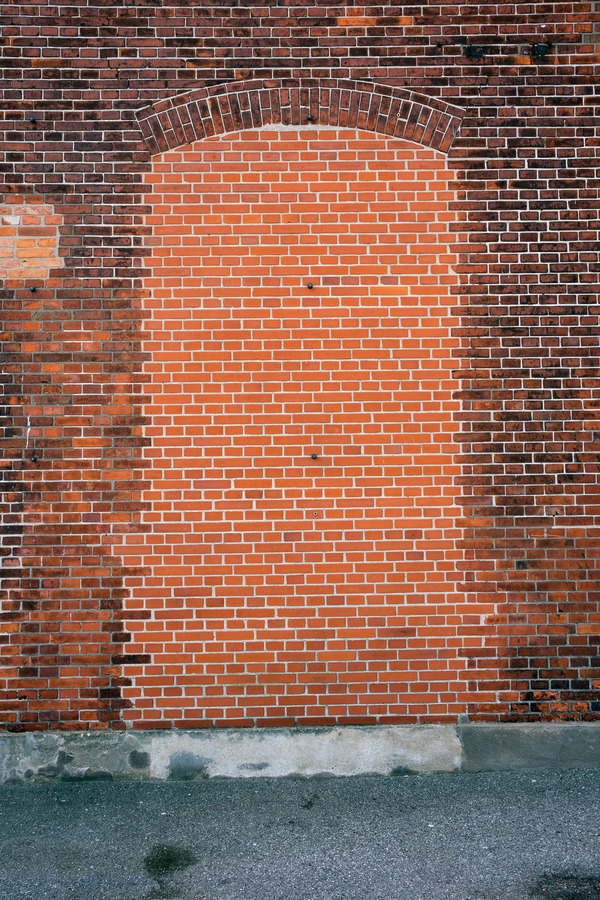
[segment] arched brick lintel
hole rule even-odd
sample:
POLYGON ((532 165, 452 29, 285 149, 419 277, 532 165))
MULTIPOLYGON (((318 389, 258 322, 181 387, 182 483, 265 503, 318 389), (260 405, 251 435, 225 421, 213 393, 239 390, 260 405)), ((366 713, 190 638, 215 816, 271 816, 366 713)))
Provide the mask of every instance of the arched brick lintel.
POLYGON ((391 86, 365 82, 343 82, 334 86, 294 84, 282 81, 238 81, 200 89, 160 101, 137 112, 140 129, 152 156, 215 135, 279 124, 286 126, 302 125, 312 121, 315 125, 366 130, 414 142, 447 153, 458 132, 464 109, 415 92, 391 86))

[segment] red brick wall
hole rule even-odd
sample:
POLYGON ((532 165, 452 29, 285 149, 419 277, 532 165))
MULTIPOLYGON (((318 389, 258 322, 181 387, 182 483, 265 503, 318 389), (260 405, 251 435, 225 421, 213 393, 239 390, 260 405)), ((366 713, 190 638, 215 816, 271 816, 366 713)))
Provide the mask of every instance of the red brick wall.
POLYGON ((146 328, 148 449, 146 532, 126 564, 144 567, 148 574, 132 581, 130 606, 153 611, 151 620, 128 626, 135 642, 129 650, 149 655, 153 664, 136 670, 127 720, 181 724, 270 724, 442 720, 464 711, 459 678, 466 619, 474 623, 477 609, 466 602, 460 585, 459 464, 454 438, 457 391, 453 304, 452 177, 442 153, 359 130, 248 131, 202 141, 157 157, 150 176, 151 230, 146 328))
MULTIPOLYGON (((424 703, 434 717, 466 711, 472 718, 533 720, 548 718, 597 719, 600 715, 598 633, 598 193, 598 13, 591 2, 455 3, 311 7, 295 2, 257 6, 102 6, 77 0, 68 7, 37 3, 0 6, 3 119, 2 208, 20 220, 2 224, 0 265, 3 330, 3 457, 0 714, 7 729, 120 727, 145 720, 152 689, 177 697, 170 684, 153 688, 163 669, 149 636, 163 624, 141 600, 145 575, 137 564, 159 538, 154 530, 152 410, 157 397, 149 380, 153 334, 148 287, 153 178, 159 171, 157 154, 218 134, 271 124, 316 124, 369 132, 371 142, 411 141, 454 174, 449 223, 458 260, 450 317, 460 321, 443 350, 456 356, 460 389, 453 392, 454 462, 463 472, 453 480, 452 503, 462 510, 460 556, 446 583, 457 587, 456 656, 467 659, 465 675, 444 700, 426 689, 424 703), (3 266, 5 260, 27 260, 35 265, 3 266), (40 223, 24 221, 37 205, 40 223), (16 225, 40 231, 14 236, 16 225), (549 53, 536 59, 535 44, 549 53)), ((429 651, 419 657, 423 674, 449 638, 432 615, 421 625, 429 651)), ((347 693, 350 681, 334 673, 345 703, 330 716, 364 715, 347 693)), ((251 703, 242 714, 258 720, 272 703, 251 703)), ((409 651, 398 646, 392 663, 405 672, 409 651)), ((182 707, 172 702, 173 712, 145 724, 168 725, 182 707)), ((375 668, 375 655, 361 659, 362 672, 375 668)), ((194 665, 209 665, 194 646, 194 665)), ((211 722, 225 706, 215 702, 211 722)))

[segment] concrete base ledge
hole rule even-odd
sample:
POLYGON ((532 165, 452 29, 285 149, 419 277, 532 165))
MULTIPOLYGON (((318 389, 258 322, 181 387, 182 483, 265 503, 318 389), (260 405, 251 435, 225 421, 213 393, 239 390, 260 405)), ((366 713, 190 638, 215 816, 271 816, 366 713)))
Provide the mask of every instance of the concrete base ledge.
POLYGON ((310 728, 212 729, 187 731, 59 732, 0 734, 0 783, 21 783, 51 779, 70 780, 122 778, 191 780, 212 777, 352 776, 369 774, 392 775, 440 772, 477 772, 530 769, 566 769, 600 767, 600 723, 552 723, 548 724, 489 724, 310 728))

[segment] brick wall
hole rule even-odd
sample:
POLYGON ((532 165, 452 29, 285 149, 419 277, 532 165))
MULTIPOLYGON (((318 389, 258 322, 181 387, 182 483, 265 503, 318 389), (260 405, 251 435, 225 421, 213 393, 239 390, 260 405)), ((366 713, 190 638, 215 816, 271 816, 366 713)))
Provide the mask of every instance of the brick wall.
MULTIPOLYGON (((598 497, 598 13, 591 2, 475 4, 441 2, 392 6, 278 4, 185 6, 8 4, 1 7, 4 129, 0 250, 4 343, 1 717, 11 730, 270 721, 449 721, 462 712, 475 719, 599 718, 598 497), (304 381, 291 379, 290 406, 337 404, 345 429, 361 414, 382 434, 386 413, 397 430, 400 461, 377 444, 377 485, 362 485, 352 521, 363 538, 356 557, 337 526, 332 537, 311 521, 320 549, 306 546, 307 518, 284 547, 266 548, 275 511, 255 498, 245 507, 235 491, 276 489, 277 478, 297 481, 309 509, 342 511, 341 501, 323 503, 328 491, 349 491, 357 476, 346 461, 314 477, 328 449, 320 421, 319 446, 287 473, 292 431, 282 430, 275 473, 228 474, 229 462, 252 455, 252 443, 223 444, 223 434, 260 413, 229 409, 220 375, 183 391, 184 431, 210 410, 196 398, 216 386, 221 446, 210 476, 202 526, 243 539, 231 564, 219 544, 183 578, 185 541, 174 544, 174 583, 165 584, 164 471, 179 483, 180 521, 189 522, 199 465, 196 453, 188 480, 181 441, 172 445, 162 416, 170 383, 157 377, 176 361, 181 341, 205 343, 235 342, 232 365, 271 329, 273 307, 259 306, 251 277, 280 280, 266 286, 293 304, 295 323, 336 301, 336 323, 374 297, 385 318, 359 323, 360 342, 372 341, 390 317, 396 382, 362 386, 316 400, 304 381), (443 371, 432 429, 424 428, 425 401, 402 389, 400 354, 418 337, 375 283, 336 291, 315 276, 312 292, 302 290, 309 267, 339 278, 339 209, 306 263, 271 261, 269 244, 259 242, 261 276, 228 255, 227 276, 239 282, 239 309, 253 308, 252 328, 206 299, 222 297, 206 269, 229 252, 218 231, 227 216, 242 217, 239 201, 215 213, 214 240, 170 283, 174 247, 201 233, 191 219, 204 201, 198 183, 181 179, 205 160, 217 197, 229 171, 218 154, 237 153, 247 179, 259 177, 243 150, 258 140, 279 165, 280 142, 298 141, 298 170, 284 168, 293 183, 315 151, 305 126, 309 115, 333 158, 317 179, 335 174, 333 196, 345 196, 367 152, 385 183, 390 159, 409 153, 409 171, 444 181, 440 265, 430 273, 437 317, 432 359, 443 371), (429 481, 420 480, 411 509, 438 528, 422 502, 427 485, 444 502, 445 534, 408 539, 392 569, 419 585, 442 573, 443 588, 413 590, 410 603, 383 569, 399 538, 389 528, 405 523, 407 506, 390 508, 388 490, 406 489, 409 403, 413 425, 444 437, 429 481), (323 598, 327 577, 369 588, 313 607, 311 572, 323 598), (180 209, 175 245, 164 238, 165 207, 180 209), (194 338, 171 322, 168 302, 188 313, 194 338), (256 511, 256 532, 222 526, 256 511), (370 603, 380 606, 382 623, 368 622, 370 603), (319 635, 309 625, 308 608, 322 618, 319 635), (334 169, 352 148, 353 169, 334 169), (191 579, 217 579, 204 594, 191 579), (276 617, 291 606, 302 623, 276 617), (302 649, 292 645, 295 628, 304 629, 302 649), (282 130, 247 133, 275 122, 282 130), (364 525, 376 515, 377 539, 364 525), (250 489, 243 478, 270 479, 250 489)), ((376 254, 364 231, 366 267, 406 267, 407 243, 399 239, 376 254)), ((377 196, 368 214, 403 222, 397 196, 378 214, 377 196)), ((263 215, 259 200, 244 197, 237 171, 237 196, 253 215, 263 215)), ((299 347, 322 340, 300 326, 299 347)), ((417 281, 432 262, 419 249, 417 281)), ((265 410, 271 401, 266 380, 258 385, 265 410)), ((329 326, 344 349, 343 325, 329 326)), ((425 302, 415 288, 409 302, 425 302)))
POLYGON ((441 153, 367 132, 286 128, 204 140, 158 157, 151 174, 152 229, 146 350, 148 460, 144 541, 132 538, 135 555, 124 560, 148 573, 131 584, 131 605, 154 612, 151 620, 130 625, 136 652, 150 655, 153 665, 137 670, 127 720, 251 724, 357 722, 421 717, 441 720, 464 708, 457 700, 461 623, 477 613, 462 597, 456 477, 461 471, 454 443, 457 383, 453 378, 456 318, 452 315, 455 255, 451 252, 451 174, 441 153))

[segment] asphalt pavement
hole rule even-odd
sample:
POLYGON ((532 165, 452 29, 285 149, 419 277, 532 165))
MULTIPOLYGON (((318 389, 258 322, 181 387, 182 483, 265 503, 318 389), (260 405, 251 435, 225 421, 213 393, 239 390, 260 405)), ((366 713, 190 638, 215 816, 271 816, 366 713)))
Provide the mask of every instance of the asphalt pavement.
POLYGON ((600 900, 600 770, 382 777, 209 780, 161 782, 107 781, 58 782, 0 787, 0 900, 201 900, 441 900, 600 900))

